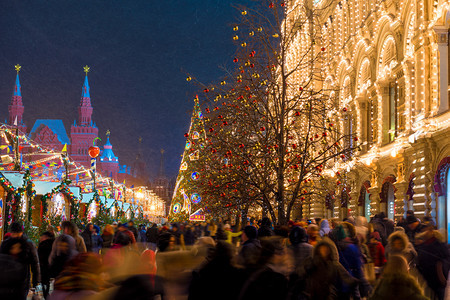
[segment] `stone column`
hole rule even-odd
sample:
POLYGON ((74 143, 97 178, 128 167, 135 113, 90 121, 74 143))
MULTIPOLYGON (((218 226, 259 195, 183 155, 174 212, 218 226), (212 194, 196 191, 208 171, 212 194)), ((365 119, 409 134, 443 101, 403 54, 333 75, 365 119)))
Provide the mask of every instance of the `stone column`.
POLYGON ((448 96, 448 75, 449 77, 448 70, 448 29, 444 26, 435 26, 434 30, 437 36, 438 49, 439 55, 439 98, 440 100, 438 112, 439 114, 444 112, 449 109, 448 96))

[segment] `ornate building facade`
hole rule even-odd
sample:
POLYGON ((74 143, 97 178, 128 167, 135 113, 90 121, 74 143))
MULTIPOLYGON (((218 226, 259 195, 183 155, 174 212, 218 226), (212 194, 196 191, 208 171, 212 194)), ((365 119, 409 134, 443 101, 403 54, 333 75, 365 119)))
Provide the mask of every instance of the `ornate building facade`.
POLYGON ((337 123, 342 128, 347 128, 361 143, 361 147, 352 160, 334 166, 328 174, 335 177, 338 170, 344 184, 337 187, 336 191, 323 197, 314 197, 303 207, 309 217, 344 217, 349 214, 370 216, 383 211, 391 218, 400 218, 409 209, 414 210, 417 217, 432 216, 440 228, 450 229, 450 137, 448 39, 450 12, 449 1, 403 0, 371 0, 367 1, 355 0, 323 1, 312 4, 316 7, 322 39, 319 46, 326 48, 325 58, 321 66, 324 76, 324 85, 331 87, 338 93, 339 105, 337 123))

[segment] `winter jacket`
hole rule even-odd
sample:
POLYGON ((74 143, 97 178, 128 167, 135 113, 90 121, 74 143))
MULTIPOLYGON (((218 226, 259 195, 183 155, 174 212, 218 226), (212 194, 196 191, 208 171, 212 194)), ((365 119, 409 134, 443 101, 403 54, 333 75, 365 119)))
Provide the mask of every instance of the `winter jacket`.
POLYGON ((232 243, 232 239, 233 237, 237 237, 241 235, 242 234, 241 230, 240 232, 233 233, 233 232, 229 230, 225 230, 226 238, 227 236, 226 242, 230 243, 231 245, 232 243))
POLYGON ((158 229, 156 225, 151 226, 153 227, 148 228, 146 232, 147 242, 156 244, 158 240, 158 229))
POLYGON ((188 228, 184 234, 184 241, 186 246, 192 246, 195 242, 195 235, 192 229, 188 228))
POLYGON ((16 260, 11 258, 10 254, 0 254, 0 299, 25 299, 25 294, 29 290, 25 291, 24 282, 24 278, 26 275, 26 267, 16 260))
POLYGON ((104 233, 101 235, 102 241, 102 248, 111 248, 113 241, 114 236, 112 234, 108 234, 104 233))
POLYGON ((363 216, 357 216, 355 220, 355 228, 356 234, 358 238, 360 241, 367 240, 368 228, 368 224, 367 219, 363 216))
POLYGON ((50 277, 56 278, 62 271, 66 263, 78 253, 76 250, 75 241, 71 235, 62 234, 56 238, 52 246, 52 250, 50 255, 48 259, 50 268, 50 277), (67 243, 68 247, 67 252, 62 252, 58 246, 61 242, 67 243))
POLYGON ((369 243, 368 246, 370 251, 370 255, 372 259, 375 266, 379 267, 383 266, 386 262, 385 253, 384 248, 381 242, 375 241, 377 242, 369 243))
POLYGON ((328 235, 331 230, 329 224, 328 220, 324 219, 320 221, 320 228, 319 233, 320 237, 323 237, 328 235))
POLYGON ((428 285, 437 295, 441 299, 443 299, 445 287, 446 286, 441 284, 439 279, 437 270, 438 264, 442 266, 441 269, 446 279, 449 271, 448 264, 449 256, 449 252, 445 244, 441 242, 434 236, 421 244, 416 247, 418 255, 417 258, 417 268, 423 276, 426 281, 428 285))
MULTIPOLYGON (((23 270, 19 285, 21 285, 21 290, 25 295, 28 293, 31 274, 30 273, 30 268, 32 273, 32 282, 34 287, 41 281, 40 274, 40 270, 38 254, 34 245, 31 241, 24 236, 23 236, 19 238, 9 238, 5 240, 1 243, 0 249, 0 253, 4 254, 8 254, 12 259, 21 264, 23 270), (17 256, 10 255, 10 251, 12 247, 19 243, 22 250, 17 256)), ((3 272, 6 270, 2 270, 3 272)))
POLYGON ((425 300, 430 299, 423 295, 423 292, 418 285, 415 279, 407 274, 388 274, 382 276, 376 285, 372 294, 369 298, 369 300, 398 300, 402 299, 411 300, 425 300))
POLYGON ((290 250, 292 257, 293 257, 295 270, 299 270, 302 267, 306 260, 312 256, 313 246, 308 243, 308 237, 305 229, 301 227, 295 226, 297 227, 293 227, 289 235, 289 239, 291 243, 290 250))
POLYGON ((339 257, 339 261, 352 276, 359 279, 362 275, 361 273, 362 263, 361 254, 358 247, 346 239, 339 242, 338 243, 339 257))
POLYGON ((286 277, 282 274, 278 272, 269 264, 253 274, 245 283, 241 291, 238 300, 264 300, 281 299, 285 299, 288 293, 288 281, 286 277))
POLYGON ((40 266, 41 276, 41 282, 44 283, 49 283, 50 281, 51 276, 50 275, 50 271, 49 258, 52 251, 52 246, 55 239, 53 238, 49 238, 39 243, 38 250, 38 254, 40 266))
POLYGON ((356 286, 357 280, 350 275, 340 263, 337 249, 334 243, 329 238, 325 238, 317 243, 313 250, 312 257, 306 260, 302 267, 297 271, 291 277, 288 299, 309 299, 313 300, 344 299, 347 294, 344 291, 344 286, 356 286), (331 253, 329 260, 325 260, 320 256, 318 249, 322 246, 328 246, 331 253))
POLYGON ((210 300, 208 299, 222 300, 237 299, 240 290, 245 279, 244 274, 241 269, 235 268, 229 260, 220 258, 215 258, 192 272, 192 279, 189 288, 189 293, 188 300, 210 300))
POLYGON ((93 240, 91 230, 90 232, 89 227, 88 227, 81 233, 81 237, 83 238, 86 248, 87 252, 92 252, 93 250, 93 240))
POLYGON ((76 249, 78 253, 83 253, 87 252, 86 246, 84 240, 80 235, 75 235, 77 236, 73 237, 75 240, 76 249))
POLYGON ((250 239, 243 243, 237 257, 237 263, 247 269, 254 270, 259 266, 257 265, 261 252, 261 244, 259 240, 255 239, 250 239))
POLYGON ((93 235, 92 236, 92 252, 97 253, 97 255, 100 251, 103 245, 103 241, 101 236, 97 234, 93 235))
POLYGON ((147 242, 146 234, 146 230, 145 229, 141 229, 138 234, 138 242, 143 243, 147 242))
POLYGON ((135 238, 135 241, 139 240, 138 239, 138 232, 137 228, 133 226, 129 226, 128 229, 129 230, 132 232, 135 238))
POLYGON ((385 257, 388 261, 389 260, 389 256, 394 255, 402 255, 407 261, 410 267, 414 267, 414 260, 417 255, 417 253, 412 244, 410 243, 406 234, 400 231, 396 231, 389 236, 387 245, 385 248, 385 257), (403 242, 404 248, 400 251, 396 250, 392 248, 393 241, 397 239, 399 239, 403 242))

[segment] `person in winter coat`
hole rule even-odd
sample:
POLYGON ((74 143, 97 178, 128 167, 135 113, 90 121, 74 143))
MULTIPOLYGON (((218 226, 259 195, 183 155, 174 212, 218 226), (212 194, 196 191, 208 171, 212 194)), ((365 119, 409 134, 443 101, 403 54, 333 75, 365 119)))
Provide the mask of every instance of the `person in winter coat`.
POLYGON ((76 300, 81 300, 96 294, 104 285, 100 275, 102 267, 99 257, 93 253, 83 253, 79 254, 69 261, 66 267, 56 279, 54 285, 54 290, 50 295, 49 300, 63 300, 67 299, 76 300))
MULTIPOLYGON (((31 276, 30 269, 32 273, 32 281, 34 288, 40 281, 40 272, 39 261, 36 249, 32 242, 23 234, 23 228, 21 224, 13 221, 10 228, 11 233, 10 238, 4 240, 1 244, 0 249, 0 253, 9 255, 11 259, 20 264, 22 269, 21 276, 18 278, 15 286, 17 289, 13 291, 14 299, 26 299, 29 291, 31 276)), ((7 272, 9 271, 4 269, 0 272, 7 272)))
POLYGON ((145 225, 141 224, 138 228, 138 237, 137 242, 139 243, 143 243, 141 244, 146 245, 147 239, 146 234, 146 230, 145 225))
POLYGON ((102 249, 103 243, 103 241, 100 235, 100 227, 96 225, 94 225, 94 230, 92 233, 92 252, 98 254, 99 254, 101 249, 102 249))
POLYGON ((419 222, 421 221, 414 216, 415 215, 411 215, 406 218, 406 223, 405 232, 408 237, 410 242, 413 243, 415 242, 415 235, 419 233, 421 233, 424 228, 424 225, 419 222))
POLYGON ((386 262, 385 254, 384 248, 381 242, 381 238, 378 232, 377 233, 376 231, 371 234, 369 244, 368 242, 368 247, 370 251, 370 255, 372 259, 375 266, 376 267, 382 267, 386 262))
POLYGON ((75 240, 76 250, 80 253, 87 252, 85 242, 84 244, 84 239, 79 235, 79 231, 76 225, 73 223, 69 221, 63 221, 61 224, 61 228, 64 234, 66 234, 72 236, 75 240))
POLYGON ((433 230, 433 226, 428 226, 423 233, 416 235, 417 264, 417 268, 424 278, 429 286, 434 292, 437 298, 441 300, 444 299, 445 291, 449 269, 449 261, 450 257, 448 249, 441 234, 437 231, 433 230))
POLYGON ((258 262, 260 257, 261 251, 261 243, 257 238, 258 230, 253 226, 249 225, 244 228, 242 233, 241 238, 242 245, 237 257, 237 263, 242 266, 247 270, 249 274, 255 271, 258 267, 258 262))
POLYGON ((186 225, 185 231, 183 235, 184 235, 184 242, 186 246, 190 246, 194 245, 196 239, 195 236, 194 229, 192 226, 188 225, 187 227, 186 225))
POLYGON ((408 273, 409 268, 406 259, 400 255, 392 255, 389 259, 380 279, 375 287, 373 292, 369 299, 372 300, 395 300, 399 299, 418 300, 425 300, 430 299, 423 295, 423 291, 421 290, 414 277, 410 276, 408 273))
POLYGON ((233 265, 233 260, 234 246, 224 241, 218 241, 214 249, 210 260, 197 269, 192 272, 192 279, 189 288, 189 293, 188 300, 198 300, 215 299, 220 300, 237 299, 242 283, 245 279, 243 272, 233 265), (226 287, 224 289, 224 283, 226 283, 226 287))
POLYGON ((114 230, 112 226, 108 224, 104 226, 105 227, 101 236, 102 240, 102 247, 104 250, 112 247, 114 235, 114 230))
POLYGON ((369 239, 368 234, 368 223, 367 219, 363 216, 357 216, 355 220, 355 227, 356 235, 360 241, 364 239, 364 240, 368 240, 369 239))
POLYGON ((75 240, 70 235, 62 234, 56 238, 53 244, 51 253, 48 259, 50 267, 50 274, 52 278, 56 278, 60 274, 64 267, 66 263, 76 255, 78 254, 75 244, 75 240))
POLYGON ((409 241, 407 236, 404 232, 396 231, 390 235, 388 239, 388 244, 385 249, 385 256, 388 261, 389 257, 393 255, 400 255, 404 256, 407 261, 410 268, 414 266, 414 260, 417 255, 417 253, 413 245, 409 241))
POLYGON ((133 234, 135 238, 135 241, 139 240, 138 239, 138 231, 136 227, 135 228, 134 223, 131 219, 128 223, 128 230, 130 230, 133 234))
POLYGON ((230 224, 225 224, 224 227, 224 233, 226 237, 226 241, 231 244, 233 243, 232 239, 233 237, 237 237, 241 235, 243 233, 241 232, 235 232, 237 233, 232 232, 230 224))
POLYGON ((308 237, 306 231, 303 227, 294 226, 289 234, 289 240, 291 244, 289 248, 291 254, 294 262, 294 267, 297 271, 301 269, 306 260, 312 256, 313 246, 308 243, 308 237))
POLYGON ((335 230, 336 230, 335 236, 337 240, 336 245, 338 249, 339 257, 339 261, 352 276, 360 281, 360 286, 355 288, 348 287, 348 291, 352 294, 353 299, 360 299, 360 291, 364 288, 363 297, 368 296, 364 294, 368 294, 370 290, 370 286, 365 280, 362 268, 362 256, 359 248, 356 242, 356 234, 353 225, 344 221, 343 224, 339 225, 335 230), (350 237, 353 236, 353 239, 350 237))
POLYGON ((371 220, 372 225, 373 223, 374 230, 379 232, 380 236, 381 237, 383 246, 387 246, 387 240, 390 235, 394 230, 394 225, 393 221, 388 219, 385 214, 386 213, 382 212, 378 214, 371 220))
POLYGON ((38 254, 41 273, 41 282, 43 291, 43 295, 46 300, 49 294, 51 273, 50 270, 49 258, 51 254, 52 248, 55 238, 54 234, 48 231, 46 231, 41 235, 40 240, 38 247, 38 254))
POLYGON ((24 296, 23 279, 25 270, 23 265, 19 261, 15 259, 11 259, 11 256, 8 254, 0 254, 0 299, 27 299, 24 296))
POLYGON ((320 228, 319 233, 320 237, 328 236, 329 232, 331 231, 329 223, 327 219, 322 219, 319 224, 320 228))
POLYGON ((260 268, 259 270, 255 272, 248 278, 240 292, 238 299, 253 300, 285 299, 288 292, 288 281, 286 276, 284 267, 285 253, 285 249, 283 245, 282 238, 278 237, 267 237, 260 240, 262 248, 259 262, 260 268))
POLYGON ((274 236, 274 232, 272 226, 272 222, 268 217, 264 217, 261 221, 261 225, 258 230, 258 236, 261 240, 262 237, 274 236))
POLYGON ((287 299, 309 299, 313 300, 344 299, 349 299, 348 292, 344 292, 344 286, 356 286, 357 280, 350 275, 340 263, 337 249, 334 243, 330 239, 326 237, 317 243, 313 250, 312 257, 306 260, 302 267, 296 272, 299 278, 294 282, 290 283, 291 288, 287 299))
POLYGON ((153 223, 151 227, 148 227, 148 228, 146 232, 147 242, 148 248, 154 251, 156 250, 156 245, 158 241, 158 228, 156 223, 153 223))
POLYGON ((95 231, 94 226, 92 223, 88 223, 86 226, 85 230, 81 233, 81 237, 83 238, 86 248, 87 252, 93 252, 93 239, 92 237, 95 231))
POLYGON ((318 226, 314 224, 310 224, 309 226, 308 224, 307 231, 306 229, 308 236, 308 243, 312 245, 313 246, 315 246, 320 239, 319 231, 319 227, 318 226))

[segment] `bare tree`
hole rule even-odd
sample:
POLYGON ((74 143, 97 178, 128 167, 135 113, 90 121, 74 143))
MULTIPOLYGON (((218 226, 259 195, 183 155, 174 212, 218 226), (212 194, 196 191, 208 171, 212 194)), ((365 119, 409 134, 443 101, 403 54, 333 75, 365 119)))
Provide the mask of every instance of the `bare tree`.
POLYGON ((318 8, 312 2, 259 1, 263 4, 256 8, 239 7, 240 19, 232 28, 238 50, 233 60, 236 67, 229 70, 220 85, 204 87, 206 119, 205 126, 208 137, 207 179, 209 183, 205 188, 216 198, 216 204, 225 207, 229 204, 236 207, 259 205, 279 224, 286 224, 296 204, 315 191, 313 182, 322 178, 325 169, 331 169, 337 162, 350 160, 358 147, 351 119, 338 120, 337 112, 345 112, 347 108, 339 106, 340 89, 328 83, 323 68, 327 53, 326 44, 321 37, 322 30, 319 10, 327 10, 326 4, 318 8))

